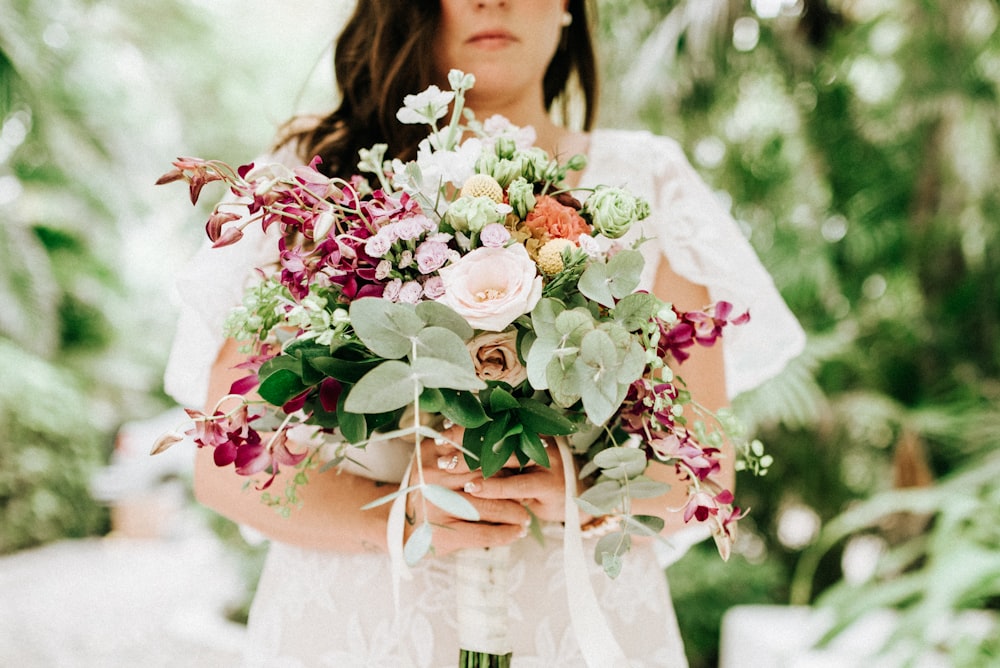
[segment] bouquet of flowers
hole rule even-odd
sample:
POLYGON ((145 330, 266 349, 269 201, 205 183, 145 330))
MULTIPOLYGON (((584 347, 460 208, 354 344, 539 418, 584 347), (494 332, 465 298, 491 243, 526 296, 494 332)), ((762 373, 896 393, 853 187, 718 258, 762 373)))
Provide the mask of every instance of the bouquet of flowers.
MULTIPOLYGON (((579 475, 593 481, 575 502, 589 514, 615 520, 595 548, 595 557, 611 578, 619 572, 633 535, 657 535, 665 523, 661 517, 632 514, 631 500, 661 495, 668 487, 644 474, 651 461, 676 467, 689 490, 683 518, 709 522, 723 558, 729 555, 735 521, 742 515, 730 492, 713 483, 726 437, 740 453, 739 467, 761 472, 769 463, 758 442, 747 443, 728 415, 711 415, 696 404, 666 362, 683 362, 691 345, 713 345, 728 325, 744 322, 725 301, 701 311, 681 312, 638 287, 643 261, 640 251, 617 241, 650 212, 648 204, 620 187, 600 187, 585 193, 562 188, 568 171, 584 167, 582 155, 561 164, 533 145, 533 133, 496 116, 480 123, 464 106, 464 94, 475 83, 472 75, 451 71, 449 92, 433 87, 405 99, 397 120, 430 127, 414 161, 386 160, 386 144, 360 151, 359 172, 347 179, 324 177, 317 158, 307 165, 251 164, 234 169, 223 162, 183 158, 158 183, 186 181, 195 204, 205 183, 221 180, 235 197, 217 206, 205 227, 215 247, 238 243, 249 225, 260 224, 276 245, 274 267, 263 269, 227 322, 227 334, 246 343, 248 373, 211 412, 189 411, 196 445, 214 449, 215 462, 245 476, 268 475, 260 489, 268 488, 281 467, 299 468, 283 494, 264 493, 264 499, 288 513, 311 470, 335 465, 375 438, 412 437, 418 454, 422 438, 440 438, 439 422, 421 420, 421 414, 437 415, 466 429, 459 447, 471 469, 491 477, 511 461, 549 465, 547 444, 555 438, 577 461, 579 475)), ((421 499, 463 519, 478 520, 476 510, 458 493, 425 482, 416 456, 416 473, 383 503, 419 490, 421 499)), ((434 527, 427 521, 414 529, 402 550, 412 564, 432 549, 434 527)), ((463 665, 485 665, 475 650, 463 645, 463 665)), ((153 447, 158 452, 182 437, 173 433, 153 447)))

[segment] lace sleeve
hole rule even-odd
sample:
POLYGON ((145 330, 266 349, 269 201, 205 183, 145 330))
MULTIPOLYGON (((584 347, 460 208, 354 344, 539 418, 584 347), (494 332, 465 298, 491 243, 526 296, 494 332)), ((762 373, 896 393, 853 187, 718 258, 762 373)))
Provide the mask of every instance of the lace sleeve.
POLYGON ((761 263, 755 252, 719 199, 697 174, 676 142, 657 136, 658 167, 653 175, 655 194, 654 208, 657 217, 654 228, 648 231, 675 272, 693 282, 706 286, 713 301, 725 300, 734 304, 736 312, 750 310, 751 322, 728 330, 723 338, 727 378, 727 390, 730 397, 755 387, 781 372, 789 361, 802 352, 805 342, 805 334, 778 291, 770 275, 761 263))

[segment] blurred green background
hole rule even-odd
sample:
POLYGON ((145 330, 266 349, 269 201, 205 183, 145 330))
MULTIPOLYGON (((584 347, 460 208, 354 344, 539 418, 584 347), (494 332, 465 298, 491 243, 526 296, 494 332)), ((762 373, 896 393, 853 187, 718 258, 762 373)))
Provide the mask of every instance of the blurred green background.
MULTIPOLYGON (((648 128, 681 140, 697 169, 726 201, 810 335, 807 353, 776 380, 738 399, 737 408, 777 458, 767 478, 740 480, 740 499, 752 508, 731 563, 722 565, 709 545, 697 547, 669 571, 693 667, 716 665, 721 615, 733 606, 758 603, 823 605, 845 623, 877 609, 896 609, 893 643, 914 658, 934 651, 956 666, 994 665, 1000 656, 995 619, 1000 600, 1000 337, 1000 5, 994 0, 601 0, 599 13, 604 80, 599 125, 648 128), (962 621, 970 611, 987 619, 994 633, 976 636, 962 621)), ((201 240, 203 218, 177 191, 151 186, 177 155, 220 157, 236 165, 266 149, 277 125, 295 112, 323 110, 329 103, 329 42, 345 10, 344 2, 193 0, 154 4, 106 0, 0 0, 0 555, 74 537, 102 535, 111 529, 107 505, 93 498, 89 478, 110 460, 120 425, 154 416, 171 407, 160 380, 177 314, 171 279, 201 240)))

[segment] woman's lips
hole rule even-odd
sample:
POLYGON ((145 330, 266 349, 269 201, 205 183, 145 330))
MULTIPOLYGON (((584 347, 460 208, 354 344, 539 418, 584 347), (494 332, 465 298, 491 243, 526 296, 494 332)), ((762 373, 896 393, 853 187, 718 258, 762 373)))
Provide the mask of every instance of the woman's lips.
POLYGON ((511 33, 501 30, 491 30, 479 32, 475 34, 466 41, 468 43, 477 47, 490 50, 503 48, 518 40, 511 33))

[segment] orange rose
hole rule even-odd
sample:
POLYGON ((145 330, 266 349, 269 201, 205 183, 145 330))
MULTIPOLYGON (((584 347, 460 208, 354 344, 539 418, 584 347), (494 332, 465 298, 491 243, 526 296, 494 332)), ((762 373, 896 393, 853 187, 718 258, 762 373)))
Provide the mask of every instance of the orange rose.
POLYGON ((545 239, 558 238, 568 239, 575 241, 582 234, 590 234, 590 227, 574 208, 562 204, 552 197, 546 196, 539 196, 536 201, 535 207, 527 216, 524 224, 531 232, 533 237, 545 239))

